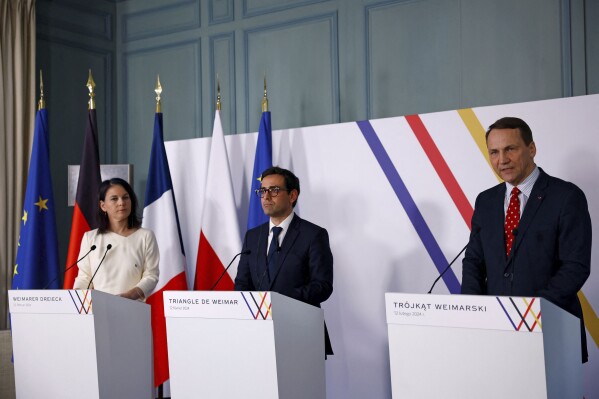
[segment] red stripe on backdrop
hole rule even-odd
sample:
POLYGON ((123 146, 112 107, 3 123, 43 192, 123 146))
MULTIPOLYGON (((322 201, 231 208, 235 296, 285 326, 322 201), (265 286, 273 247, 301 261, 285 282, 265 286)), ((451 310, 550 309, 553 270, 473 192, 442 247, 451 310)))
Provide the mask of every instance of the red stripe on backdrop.
MULTIPOLYGON (((200 241, 198 251, 195 276, 194 281, 194 290, 210 290, 226 269, 202 231, 200 233, 200 241)), ((231 277, 226 272, 214 290, 217 291, 230 291, 234 289, 234 283, 231 277)))
POLYGON ((405 117, 411 128, 449 194, 469 229, 471 229, 471 220, 473 213, 473 209, 464 193, 447 164, 422 121, 419 115, 410 115, 405 117))
POLYGON ((154 293, 147 298, 146 303, 151 305, 151 316, 154 352, 154 384, 156 387, 162 384, 169 379, 168 355, 167 346, 166 325, 163 301, 163 295, 164 291, 187 290, 187 286, 185 273, 183 272, 174 277, 160 290, 154 293))
MULTIPOLYGON (((84 233, 90 230, 89 224, 82 212, 77 202, 74 204, 73 216, 67 258, 66 267, 73 266, 78 259, 80 249, 81 241, 84 233)), ((75 279, 78 273, 78 267, 73 267, 65 273, 63 287, 65 289, 72 289, 74 284, 75 279)))

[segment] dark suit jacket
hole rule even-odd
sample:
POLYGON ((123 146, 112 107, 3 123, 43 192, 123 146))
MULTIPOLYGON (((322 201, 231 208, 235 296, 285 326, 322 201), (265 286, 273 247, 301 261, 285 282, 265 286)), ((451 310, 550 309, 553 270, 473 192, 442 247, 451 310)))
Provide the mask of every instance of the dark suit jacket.
MULTIPOLYGON (((295 215, 294 216, 282 243, 280 252, 277 258, 276 272, 269 279, 266 260, 269 229, 268 222, 250 230, 246 234, 243 246, 244 250, 251 250, 250 254, 241 256, 235 281, 235 290, 244 290, 273 291, 312 305, 319 307, 321 303, 328 299, 333 291, 333 257, 329 245, 328 232, 324 229, 295 215)), ((327 354, 332 354, 328 334, 326 335, 327 354)))
POLYGON ((472 231, 463 263, 462 294, 483 294, 503 296, 536 296, 544 298, 581 319, 582 361, 586 362, 588 357, 582 309, 577 294, 590 274, 591 241, 592 229, 585 194, 573 184, 548 175, 541 169, 523 212, 510 256, 505 256, 504 214, 505 182, 478 194, 472 221, 472 231))

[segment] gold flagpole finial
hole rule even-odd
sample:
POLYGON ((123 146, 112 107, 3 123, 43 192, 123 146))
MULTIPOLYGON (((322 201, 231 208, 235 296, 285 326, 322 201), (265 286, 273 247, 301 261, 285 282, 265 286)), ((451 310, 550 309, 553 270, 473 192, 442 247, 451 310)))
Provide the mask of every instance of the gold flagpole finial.
POLYGON ((219 112, 221 109, 221 103, 220 86, 220 82, 217 73, 217 97, 216 108, 219 112))
POLYGON ((156 113, 161 113, 161 99, 162 87, 159 79, 159 75, 157 75, 157 79, 156 86, 154 90, 156 94, 156 113))
POLYGON ((267 92, 266 77, 264 74, 264 93, 262 103, 262 112, 267 112, 268 110, 268 103, 267 92))
POLYGON ((91 110, 96 108, 95 101, 95 95, 94 90, 96 85, 93 79, 91 69, 89 69, 88 82, 87 80, 86 86, 88 89, 90 98, 88 102, 88 110, 91 110))
POLYGON ((42 71, 40 68, 40 98, 38 102, 38 110, 44 109, 46 108, 44 96, 43 85, 43 80, 42 71))

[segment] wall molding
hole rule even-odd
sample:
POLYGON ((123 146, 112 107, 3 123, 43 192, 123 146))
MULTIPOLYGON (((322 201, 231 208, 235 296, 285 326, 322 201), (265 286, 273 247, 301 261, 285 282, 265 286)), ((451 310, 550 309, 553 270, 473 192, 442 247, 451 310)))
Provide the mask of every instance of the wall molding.
MULTIPOLYGON (((199 40, 183 40, 185 41, 174 42, 167 45, 153 46, 129 51, 122 54, 121 66, 123 71, 121 85, 123 92, 122 107, 127 107, 129 103, 129 93, 127 89, 129 80, 130 69, 128 65, 129 60, 134 56, 151 55, 157 51, 164 50, 191 47, 195 53, 194 62, 197 64, 193 67, 197 72, 197 78, 199 87, 195 96, 198 111, 194 116, 194 129, 195 137, 201 137, 197 132, 202 132, 202 115, 201 111, 202 103, 201 54, 201 44, 199 40)), ((129 154, 129 146, 130 134, 125 134, 120 152, 126 156, 129 154)), ((119 124, 123 129, 127 129, 129 122, 128 112, 125 112, 119 124)))
POLYGON ((338 31, 338 15, 336 11, 331 13, 320 14, 273 24, 266 25, 245 30, 243 39, 244 47, 244 65, 245 81, 244 85, 245 113, 245 131, 250 132, 250 107, 249 71, 250 67, 249 62, 249 44, 250 36, 254 34, 285 29, 310 23, 324 21, 329 22, 329 36, 331 51, 331 68, 330 72, 331 76, 332 110, 333 114, 331 123, 339 122, 340 114, 339 69, 339 54, 338 31))
MULTIPOLYGON (((276 12, 289 10, 291 9, 309 5, 319 3, 330 1, 331 0, 302 0, 288 1, 284 3, 279 0, 272 0, 270 6, 253 6, 249 5, 250 1, 246 0, 243 0, 243 8, 242 14, 243 18, 247 18, 276 12)), ((252 1, 255 3, 257 1, 252 1)))
POLYGON ((370 45, 371 35, 370 21, 371 13, 375 9, 387 7, 395 5, 399 6, 403 3, 410 2, 409 0, 404 0, 400 1, 394 0, 385 0, 377 3, 366 5, 363 9, 364 27, 365 59, 364 57, 365 67, 365 77, 366 119, 372 119, 372 84, 371 79, 372 61, 372 57, 370 45))
POLYGON ((228 96, 230 100, 227 104, 230 108, 229 117, 230 129, 231 133, 237 133, 236 120, 237 109, 236 104, 236 85, 235 66, 236 62, 235 51, 235 32, 229 32, 212 36, 209 39, 210 44, 209 48, 210 66, 210 72, 211 104, 212 116, 215 112, 216 108, 216 87, 215 76, 223 71, 216 71, 215 60, 215 47, 217 41, 225 41, 228 43, 229 67, 227 72, 228 86, 229 87, 228 96))
POLYGON ((223 23, 234 22, 234 0, 210 0, 208 4, 208 17, 209 23, 208 21, 209 26, 223 23), (217 1, 222 4, 226 4, 226 13, 222 15, 215 15, 215 4, 217 1))
POLYGON ((37 25, 44 28, 61 30, 65 32, 74 33, 98 39, 109 41, 113 41, 113 14, 99 10, 79 6, 75 4, 63 4, 54 2, 50 3, 46 2, 38 2, 36 11, 37 25), (52 19, 48 19, 48 14, 52 8, 52 19))
POLYGON ((569 97, 573 96, 572 56, 572 39, 571 8, 571 4, 570 0, 560 0, 561 35, 561 47, 562 69, 562 97, 569 97))
MULTIPOLYGON (((103 72, 107 80, 105 85, 100 86, 96 86, 96 102, 100 101, 103 104, 105 111, 104 115, 97 114, 97 118, 101 118, 104 126, 104 143, 100 143, 101 154, 104 155, 105 164, 113 161, 112 152, 112 146, 115 133, 113 123, 114 119, 112 106, 113 90, 114 86, 112 68, 114 61, 113 52, 99 47, 90 46, 90 45, 49 36, 38 32, 37 37, 37 41, 46 41, 52 45, 61 45, 67 48, 74 49, 85 55, 92 53, 98 56, 102 59, 103 67, 103 72)), ((82 99, 86 94, 85 81, 81 81, 81 85, 82 99)), ((83 135, 85 131, 85 126, 81 126, 81 134, 83 135)), ((99 75, 92 70, 93 77, 99 75)), ((100 136, 103 133, 98 130, 100 136)), ((87 76, 87 69, 84 75, 87 76)))
POLYGON ((122 35, 124 44, 137 40, 190 30, 201 27, 201 17, 200 4, 195 0, 180 0, 175 2, 171 0, 170 5, 153 8, 124 15, 122 23, 122 35), (150 19, 159 14, 164 15, 167 22, 163 25, 141 30, 137 32, 132 31, 132 25, 146 19, 150 19), (189 18, 186 20, 182 20, 176 16, 170 17, 167 15, 169 12, 173 14, 184 15, 189 18))

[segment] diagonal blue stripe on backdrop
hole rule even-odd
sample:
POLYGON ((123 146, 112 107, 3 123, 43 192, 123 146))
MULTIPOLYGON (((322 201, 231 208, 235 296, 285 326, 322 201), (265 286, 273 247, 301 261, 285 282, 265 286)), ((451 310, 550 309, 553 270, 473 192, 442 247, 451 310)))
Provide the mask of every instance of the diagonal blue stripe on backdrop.
MULTIPOLYGON (((448 266, 448 262, 441 250, 440 247, 395 167, 369 120, 356 122, 391 186, 409 218, 439 273, 440 273, 448 266)), ((443 275, 443 280, 451 293, 456 294, 460 292, 460 284, 454 272, 451 269, 443 275)))

